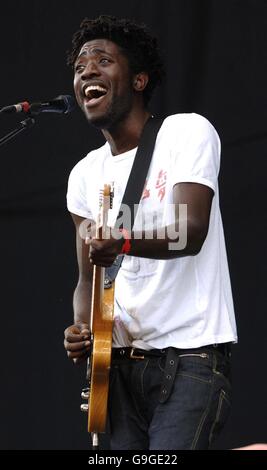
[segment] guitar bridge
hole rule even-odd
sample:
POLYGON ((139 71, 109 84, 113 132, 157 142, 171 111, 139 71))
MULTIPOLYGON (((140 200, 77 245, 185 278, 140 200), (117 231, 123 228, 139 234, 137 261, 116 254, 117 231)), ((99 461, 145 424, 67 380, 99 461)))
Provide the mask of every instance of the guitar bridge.
POLYGON ((88 400, 89 399, 89 395, 90 391, 88 387, 87 387, 83 389, 82 388, 81 398, 85 400, 88 400))
MULTIPOLYGON (((88 387, 82 389, 81 398, 88 401, 90 391, 88 387)), ((88 413, 89 408, 88 403, 85 403, 80 405, 80 409, 82 412, 86 412, 88 413)))
POLYGON ((90 393, 91 377, 91 370, 90 357, 88 357, 87 364, 86 379, 88 382, 88 387, 83 388, 81 393, 81 397, 82 399, 87 401, 87 403, 85 404, 81 404, 80 409, 83 412, 87 412, 87 414, 89 409, 88 402, 90 393))

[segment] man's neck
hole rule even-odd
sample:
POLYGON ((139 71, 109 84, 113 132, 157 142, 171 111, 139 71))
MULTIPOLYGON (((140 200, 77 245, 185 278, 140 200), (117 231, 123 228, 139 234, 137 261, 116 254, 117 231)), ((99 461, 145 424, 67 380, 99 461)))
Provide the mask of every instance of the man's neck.
POLYGON ((137 147, 139 143, 140 137, 143 130, 145 124, 151 114, 144 109, 142 110, 134 111, 130 113, 125 120, 120 123, 113 129, 106 130, 102 130, 103 134, 110 145, 111 151, 114 156, 121 154, 130 150, 137 147))

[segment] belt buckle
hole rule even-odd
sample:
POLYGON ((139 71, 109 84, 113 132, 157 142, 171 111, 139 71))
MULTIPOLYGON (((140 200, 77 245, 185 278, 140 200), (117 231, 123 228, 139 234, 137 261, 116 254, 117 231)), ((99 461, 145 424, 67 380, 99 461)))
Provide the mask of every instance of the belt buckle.
POLYGON ((136 356, 135 352, 135 348, 132 348, 130 354, 130 358, 133 359, 137 359, 142 360, 146 357, 143 355, 138 355, 138 352, 136 356))

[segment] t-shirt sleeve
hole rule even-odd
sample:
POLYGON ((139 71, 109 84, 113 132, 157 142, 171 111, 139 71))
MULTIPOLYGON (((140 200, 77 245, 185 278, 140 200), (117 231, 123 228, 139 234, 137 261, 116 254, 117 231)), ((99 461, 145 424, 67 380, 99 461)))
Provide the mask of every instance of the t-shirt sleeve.
POLYGON ((86 190, 86 183, 85 178, 86 172, 83 167, 83 162, 81 159, 72 170, 69 176, 68 182, 67 195, 67 207, 70 212, 80 216, 86 218, 92 219, 92 214, 90 208, 88 204, 86 190))
POLYGON ((196 114, 192 114, 190 121, 183 137, 183 145, 180 152, 174 152, 171 176, 173 186, 178 183, 185 182, 190 182, 202 184, 212 188, 215 192, 220 166, 220 152, 221 148, 219 136, 214 128, 206 118, 196 114))

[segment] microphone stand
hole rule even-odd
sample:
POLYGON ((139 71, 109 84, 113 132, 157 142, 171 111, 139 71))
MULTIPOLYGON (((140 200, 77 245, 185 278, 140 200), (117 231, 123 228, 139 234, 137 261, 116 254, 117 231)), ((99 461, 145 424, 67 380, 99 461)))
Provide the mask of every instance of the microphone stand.
POLYGON ((31 117, 28 118, 20 122, 20 126, 9 133, 0 139, 0 146, 12 139, 21 132, 30 128, 35 124, 35 120, 31 117))

